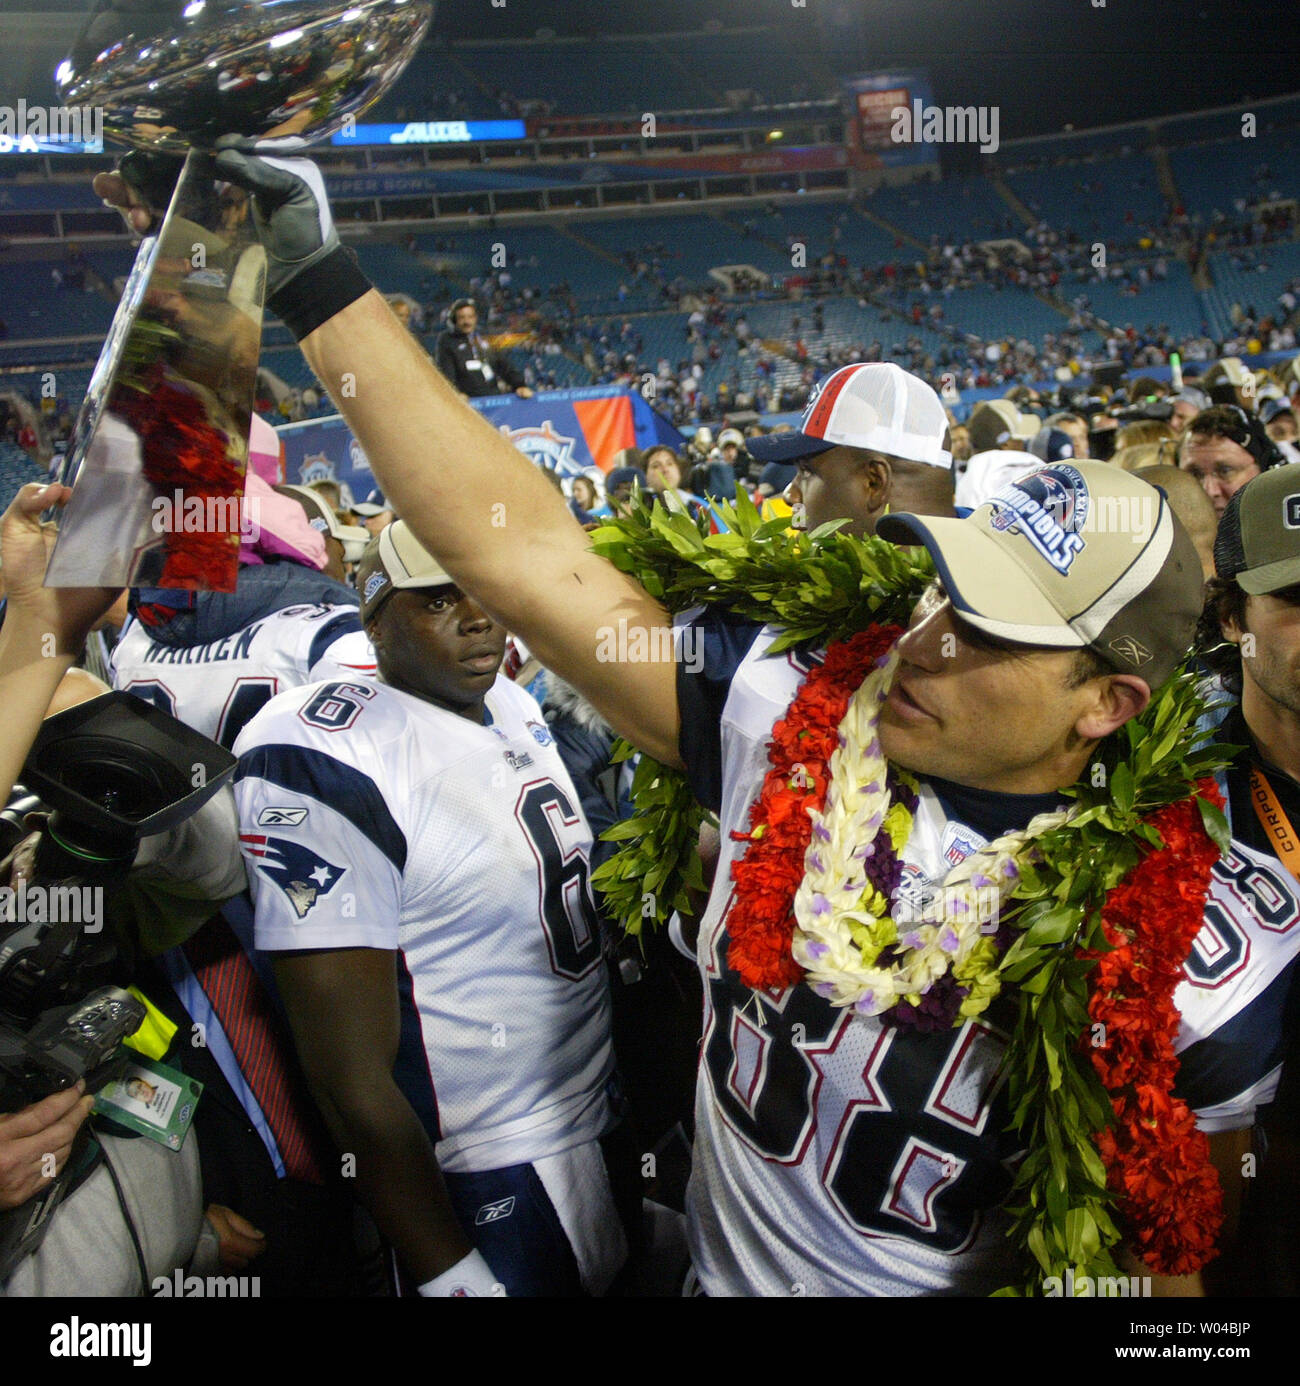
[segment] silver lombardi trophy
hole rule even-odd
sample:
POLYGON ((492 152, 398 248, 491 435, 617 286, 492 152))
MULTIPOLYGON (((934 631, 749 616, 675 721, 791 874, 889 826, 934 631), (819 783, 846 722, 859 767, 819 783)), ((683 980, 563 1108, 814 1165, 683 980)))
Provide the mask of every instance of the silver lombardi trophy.
POLYGON ((216 183, 211 162, 215 140, 233 134, 285 155, 335 133, 381 97, 411 60, 433 16, 434 0, 100 0, 72 53, 55 76, 67 104, 103 109, 105 134, 154 156, 185 156, 175 190, 158 230, 143 240, 80 411, 61 478, 73 487, 45 581, 52 586, 152 586, 233 590, 241 535, 249 526, 241 501, 260 342, 266 263, 243 191, 216 183))

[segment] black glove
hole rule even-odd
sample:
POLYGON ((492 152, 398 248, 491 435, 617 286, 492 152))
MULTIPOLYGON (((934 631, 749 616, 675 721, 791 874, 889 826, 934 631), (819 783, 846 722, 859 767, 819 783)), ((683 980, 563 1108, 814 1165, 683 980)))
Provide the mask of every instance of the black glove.
POLYGON ((342 246, 333 223, 321 173, 312 160, 280 156, 251 149, 239 136, 226 136, 217 142, 216 175, 251 192, 256 232, 267 254, 267 305, 284 320, 299 340, 371 288, 351 251, 342 246))
POLYGON ((116 169, 153 216, 153 220, 146 234, 153 234, 160 228, 163 217, 172 199, 184 162, 184 156, 138 150, 132 150, 122 157, 116 169))

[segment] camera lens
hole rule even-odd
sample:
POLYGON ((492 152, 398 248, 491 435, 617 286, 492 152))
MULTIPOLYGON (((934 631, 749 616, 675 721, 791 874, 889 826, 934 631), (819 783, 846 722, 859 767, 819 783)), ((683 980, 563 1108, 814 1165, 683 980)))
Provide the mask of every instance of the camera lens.
POLYGON ((103 737, 72 736, 50 746, 45 770, 56 782, 81 798, 121 820, 138 821, 148 817, 170 802, 187 794, 191 788, 176 768, 142 748, 128 747, 103 737))

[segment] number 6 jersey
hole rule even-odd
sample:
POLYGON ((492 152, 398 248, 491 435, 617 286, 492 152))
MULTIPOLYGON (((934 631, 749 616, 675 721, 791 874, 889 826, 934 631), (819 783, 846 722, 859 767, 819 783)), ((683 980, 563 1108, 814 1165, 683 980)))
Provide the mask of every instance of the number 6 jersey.
POLYGON ((234 788, 255 908, 258 951, 365 948, 397 951, 402 1026, 395 1078, 429 1133, 441 1167, 452 1172, 487 1170, 537 1160, 599 1138, 613 1124, 607 1090, 613 1071, 607 979, 587 878, 591 835, 539 707, 524 691, 500 676, 487 695, 484 726, 384 684, 362 681, 319 684, 277 696, 250 722, 234 746, 241 759, 234 788))

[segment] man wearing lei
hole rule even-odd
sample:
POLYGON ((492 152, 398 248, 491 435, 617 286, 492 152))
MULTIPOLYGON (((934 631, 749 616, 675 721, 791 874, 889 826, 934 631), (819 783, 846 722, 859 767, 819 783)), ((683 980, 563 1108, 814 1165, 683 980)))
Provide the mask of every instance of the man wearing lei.
MULTIPOLYGON (((707 999, 689 1216, 692 1260, 707 1294, 982 1294, 1007 1286, 1060 1294, 1060 1271, 1152 1270, 1196 1278, 1217 1233, 1219 1189, 1187 1104, 1171 1092, 1181 1034, 1170 997, 1200 919, 1211 864, 1212 780, 1197 799, 1196 758, 1177 753, 1188 704, 1169 694, 1126 761, 1100 755, 1184 657, 1199 606, 1199 560, 1160 492, 1099 463, 1057 464, 1020 482, 964 520, 892 515, 877 526, 888 539, 928 549, 941 576, 915 607, 906 636, 866 619, 822 648, 770 652, 781 638, 766 628, 735 663, 715 643, 698 673, 656 660, 601 660, 620 621, 655 651, 671 616, 650 591, 597 553, 540 472, 455 395, 336 239, 316 172, 307 161, 264 162, 231 151, 218 158, 222 174, 251 188, 269 261, 270 307, 290 326, 326 387, 348 378, 340 403, 386 494, 448 571, 647 756, 687 775, 721 818, 723 852, 698 943, 707 999), (1066 821, 1091 766, 1113 776, 1113 793, 1066 821), (751 928, 732 927, 747 896, 751 928)), ((892 366, 849 366, 818 392, 800 433, 813 443, 805 480, 854 477, 873 521, 888 505, 893 464, 940 460, 945 417, 932 390, 892 366)), ((890 579, 863 583, 876 608, 897 610, 920 566, 883 544, 844 540, 835 553, 890 579)), ((1215 1104, 1221 1120, 1249 1125, 1248 1091, 1215 1104)), ((826 548, 806 553, 813 578, 826 548)))

